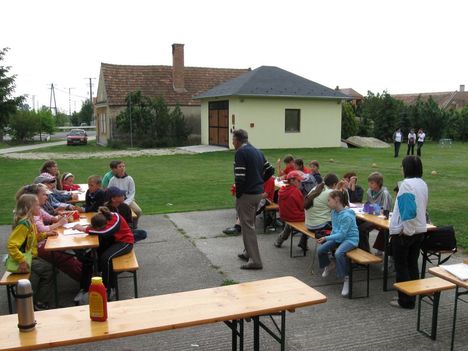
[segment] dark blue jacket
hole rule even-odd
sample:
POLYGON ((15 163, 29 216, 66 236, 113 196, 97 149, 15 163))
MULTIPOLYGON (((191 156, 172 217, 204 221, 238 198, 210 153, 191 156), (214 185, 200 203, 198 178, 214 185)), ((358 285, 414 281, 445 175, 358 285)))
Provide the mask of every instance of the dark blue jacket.
POLYGON ((264 181, 272 176, 274 172, 273 167, 266 160, 262 152, 255 148, 251 144, 247 143, 242 146, 237 150, 235 155, 234 170, 236 190, 236 197, 238 198, 245 194, 261 194, 264 190, 264 181))

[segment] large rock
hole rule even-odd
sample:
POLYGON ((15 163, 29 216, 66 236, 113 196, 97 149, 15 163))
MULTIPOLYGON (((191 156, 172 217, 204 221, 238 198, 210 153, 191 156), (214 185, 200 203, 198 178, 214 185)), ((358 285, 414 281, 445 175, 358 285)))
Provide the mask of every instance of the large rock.
POLYGON ((389 144, 378 139, 373 137, 368 137, 352 136, 348 138, 345 141, 348 145, 356 147, 378 148, 387 148, 391 146, 389 144))

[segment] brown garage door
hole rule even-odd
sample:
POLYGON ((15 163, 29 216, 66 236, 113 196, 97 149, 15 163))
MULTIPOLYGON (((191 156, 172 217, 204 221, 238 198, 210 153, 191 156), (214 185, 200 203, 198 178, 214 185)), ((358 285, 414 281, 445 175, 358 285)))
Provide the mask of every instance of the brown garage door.
POLYGON ((228 146, 229 140, 228 136, 229 128, 228 118, 229 114, 229 101, 217 101, 215 102, 209 102, 209 144, 211 145, 228 146))

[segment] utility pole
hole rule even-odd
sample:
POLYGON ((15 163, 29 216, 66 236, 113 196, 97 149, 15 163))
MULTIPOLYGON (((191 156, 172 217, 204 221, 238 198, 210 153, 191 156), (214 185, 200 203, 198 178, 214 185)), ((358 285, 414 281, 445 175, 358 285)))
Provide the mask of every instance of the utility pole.
MULTIPOLYGON (((91 105, 93 108, 92 120, 93 122, 95 118, 94 113, 94 108, 92 96, 93 96, 92 87, 92 80, 97 78, 87 77, 89 78, 84 78, 89 80, 89 98, 91 105)), ((92 122, 91 123, 92 125, 92 122)))
POLYGON ((36 95, 32 95, 32 106, 33 104, 32 109, 34 111, 36 111, 35 105, 36 107, 35 100, 36 95))
POLYGON ((57 114, 57 107, 55 93, 54 85, 55 84, 51 83, 51 86, 50 91, 51 89, 50 99, 49 110, 52 111, 52 98, 54 102, 55 117, 57 114))
POLYGON ((75 89, 74 88, 70 88, 68 89, 69 95, 69 115, 71 118, 71 89, 75 89))

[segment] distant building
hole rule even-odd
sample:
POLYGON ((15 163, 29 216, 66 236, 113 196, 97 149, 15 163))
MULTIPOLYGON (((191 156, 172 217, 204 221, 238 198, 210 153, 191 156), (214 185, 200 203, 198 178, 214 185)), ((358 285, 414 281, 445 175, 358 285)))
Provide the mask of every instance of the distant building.
POLYGON ((415 103, 420 96, 423 101, 427 101, 431 97, 438 105, 442 109, 461 109, 468 104, 468 93, 465 89, 465 85, 460 85, 459 91, 439 92, 422 93, 408 94, 393 94, 392 96, 408 105, 411 105, 415 103))
POLYGON ((153 65, 144 66, 140 65, 117 65, 105 63, 101 63, 95 110, 96 126, 96 138, 98 144, 105 145, 115 134, 115 118, 126 106, 125 99, 128 93, 140 90, 143 96, 154 98, 162 96, 168 105, 173 107, 179 104, 183 113, 191 127, 194 134, 200 134, 200 101, 192 98, 193 96, 209 89, 225 81, 236 77, 248 71, 248 69, 232 69, 197 67, 184 67, 184 44, 173 44, 172 48, 173 66, 153 65))
POLYGON ((352 98, 353 99, 349 101, 355 106, 356 106, 359 104, 360 104, 364 97, 359 93, 353 89, 351 88, 340 88, 338 87, 335 89, 346 95, 352 98))
POLYGON ((232 142, 231 131, 239 128, 245 129, 249 134, 249 138, 256 147, 263 148, 284 148, 339 147, 341 138, 341 102, 352 98, 338 91, 324 86, 279 68, 270 66, 263 66, 221 84, 196 96, 195 99, 201 100, 201 138, 202 144, 218 145, 232 148, 232 142))

